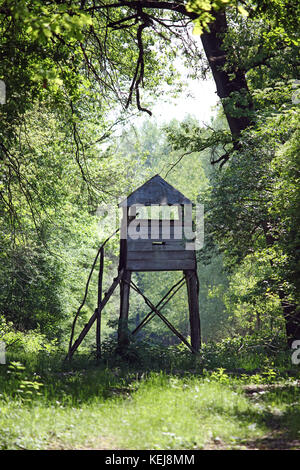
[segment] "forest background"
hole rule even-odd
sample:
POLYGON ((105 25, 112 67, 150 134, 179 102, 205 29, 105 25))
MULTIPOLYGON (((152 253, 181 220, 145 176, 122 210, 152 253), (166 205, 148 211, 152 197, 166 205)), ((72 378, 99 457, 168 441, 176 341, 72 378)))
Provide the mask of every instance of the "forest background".
MULTIPOLYGON (((300 328, 299 291, 299 92, 299 3, 295 0, 47 0, 0 0, 0 449, 166 449, 299 449, 300 415, 299 394, 300 328), (122 356, 116 352, 119 309, 118 289, 102 311, 101 357, 96 355, 94 325, 70 361, 65 360, 75 313, 79 313, 74 334, 75 339, 97 307, 98 261, 90 280, 89 274, 100 245, 115 228, 102 207, 116 208, 119 201, 157 173, 195 203, 204 205, 204 247, 197 252, 202 348, 195 355, 155 316, 136 336, 122 356), (214 86, 214 109, 199 119, 208 82, 214 86), (163 107, 184 98, 186 102, 180 117, 171 110, 161 119, 163 107), (193 103, 194 116, 187 96, 191 79, 200 87, 193 103)), ((135 273, 134 282, 155 304, 181 276, 177 272, 135 273)), ((164 308, 164 314, 183 335, 190 337, 187 293, 183 287, 164 308)), ((117 235, 105 244, 104 293, 118 272, 119 240, 117 235)), ((131 291, 129 325, 132 331, 148 312, 142 297, 131 291)))
MULTIPOLYGON (((119 200, 157 173, 195 202, 205 205, 205 247, 197 254, 203 343, 250 337, 290 347, 299 337, 299 191, 299 73, 297 2, 233 2, 135 2, 7 0, 1 2, 1 78, 5 85, 5 102, 0 106, 1 120, 1 231, 0 280, 1 332, 7 348, 39 349, 66 348, 74 315, 81 302, 92 262, 104 235, 105 220, 97 215, 97 208, 103 204, 117 205, 119 200), (174 66, 176 56, 183 62, 188 77, 214 80, 219 100, 213 118, 203 123, 190 114, 181 120, 158 121, 150 110, 160 106, 166 93, 179 97, 186 84, 174 66)), ((156 302, 177 278, 176 273, 150 273, 136 275, 136 283, 156 302)), ((166 308, 165 313, 184 334, 189 335, 186 292, 181 291, 166 308)), ((139 336, 145 340, 167 346, 178 342, 157 318, 139 336)), ((109 342, 115 337, 119 305, 117 296, 106 306, 103 318, 102 339, 109 342)), ((117 269, 119 245, 116 237, 106 248, 104 284, 108 289, 117 269)), ((78 323, 79 330, 91 315, 97 303, 97 278, 95 274, 78 323)), ((141 319, 145 311, 143 300, 133 294, 130 307, 131 328, 141 319)), ((94 335, 90 333, 84 347, 93 349, 94 335)))

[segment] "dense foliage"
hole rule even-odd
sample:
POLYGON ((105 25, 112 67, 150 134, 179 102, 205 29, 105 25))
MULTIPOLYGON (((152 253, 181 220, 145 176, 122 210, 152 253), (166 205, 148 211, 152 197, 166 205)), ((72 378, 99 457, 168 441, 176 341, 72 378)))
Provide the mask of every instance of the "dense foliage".
MULTIPOLYGON (((118 3, 81 1, 2 0, 0 4, 1 31, 0 50, 0 78, 6 85, 5 102, 0 105, 1 166, 0 195, 1 230, 0 235, 0 303, 1 327, 7 341, 13 343, 13 331, 20 342, 19 332, 36 331, 37 337, 52 341, 55 337, 65 346, 74 314, 82 299, 91 264, 103 235, 103 220, 96 215, 100 203, 117 204, 118 197, 128 193, 157 172, 190 198, 204 204, 206 212, 206 246, 198 256, 203 341, 207 342, 256 332, 269 338, 287 337, 289 345, 299 337, 299 191, 299 145, 298 44, 297 3, 281 1, 263 2, 208 1, 172 2, 122 1, 118 3), (193 118, 160 126, 154 122, 133 120, 133 113, 151 115, 151 105, 169 84, 177 93, 183 85, 173 64, 178 55, 183 56, 191 76, 205 76, 211 69, 221 104, 217 118, 203 127, 193 118), (193 19, 196 34, 201 34, 204 54, 196 37, 191 35, 193 19)), ((176 274, 140 275, 135 279, 148 296, 159 299, 177 279, 176 274)), ((184 334, 189 335, 186 292, 183 288, 166 308, 165 313, 184 334)), ((153 319, 139 338, 171 345, 175 340, 157 319, 153 319)), ((106 248, 104 286, 108 287, 118 266, 118 240, 114 238, 106 248)), ((103 335, 107 338, 116 331, 118 299, 114 298, 105 309, 103 335)), ((80 328, 96 306, 97 286, 94 278, 79 320, 80 328)), ((132 329, 146 312, 142 299, 133 295, 131 306, 132 329)))
MULTIPOLYGON (((145 449, 184 450, 213 449, 299 449, 300 410, 299 405, 300 321, 299 298, 299 217, 300 211, 299 174, 299 2, 293 0, 67 0, 0 0, 0 441, 0 449, 145 449), (86 325, 98 303, 99 247, 115 230, 117 202, 157 173, 193 201, 204 205, 205 238, 203 249, 197 251, 202 348, 194 355, 155 314, 144 327, 135 331, 150 309, 141 296, 131 288, 129 318, 130 344, 120 352, 117 335, 120 302, 118 289, 102 311, 101 336, 101 355, 96 347, 94 326, 70 361, 65 361, 72 330, 73 340, 86 325), (168 115, 163 125, 157 121, 154 112, 169 95, 177 97, 188 84, 180 74, 178 64, 185 66, 185 76, 214 82, 219 102, 214 117, 202 124, 190 114, 179 121, 168 115)), ((181 272, 134 273, 135 283, 155 305, 175 283, 180 288, 162 310, 165 317, 189 340, 190 333, 187 291, 181 272)), ((104 246, 103 296, 110 287, 119 267, 119 237, 115 234, 104 246)))

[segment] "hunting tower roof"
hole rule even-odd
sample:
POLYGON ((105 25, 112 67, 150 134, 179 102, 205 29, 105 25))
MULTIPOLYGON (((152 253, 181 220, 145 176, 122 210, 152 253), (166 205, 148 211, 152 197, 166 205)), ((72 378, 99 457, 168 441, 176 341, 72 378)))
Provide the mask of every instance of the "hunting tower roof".
POLYGON ((139 204, 146 206, 153 205, 174 205, 193 204, 191 201, 157 174, 150 179, 145 183, 134 191, 125 199, 119 204, 119 207, 128 207, 139 204))

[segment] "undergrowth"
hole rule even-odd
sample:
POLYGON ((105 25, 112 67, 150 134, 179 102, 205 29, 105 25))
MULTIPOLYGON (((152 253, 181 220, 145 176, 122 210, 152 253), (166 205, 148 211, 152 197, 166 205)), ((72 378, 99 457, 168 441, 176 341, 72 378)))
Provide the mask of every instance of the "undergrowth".
POLYGON ((258 443, 271 432, 282 432, 285 444, 291 441, 294 448, 300 440, 299 369, 291 364, 290 353, 277 345, 252 341, 247 343, 247 337, 228 341, 216 345, 205 345, 199 355, 193 355, 183 346, 164 347, 160 345, 140 342, 133 343, 122 356, 116 353, 116 344, 111 340, 102 344, 102 359, 97 361, 93 350, 75 354, 71 362, 64 361, 65 352, 40 351, 35 354, 31 352, 8 351, 6 364, 0 365, 0 449, 64 449, 87 448, 110 449, 196 449, 220 447, 225 448, 245 448, 258 443))

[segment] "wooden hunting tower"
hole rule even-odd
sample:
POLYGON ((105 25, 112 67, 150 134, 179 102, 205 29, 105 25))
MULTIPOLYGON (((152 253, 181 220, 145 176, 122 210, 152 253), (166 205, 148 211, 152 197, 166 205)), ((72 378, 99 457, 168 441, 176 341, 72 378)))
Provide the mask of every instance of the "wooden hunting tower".
POLYGON ((135 191, 118 205, 123 209, 123 216, 121 224, 120 257, 118 272, 107 292, 102 297, 102 283, 104 260, 104 246, 119 230, 115 231, 100 247, 97 254, 87 283, 85 297, 76 314, 73 324, 67 358, 71 358, 95 322, 97 322, 96 335, 97 357, 101 357, 101 313, 118 285, 120 285, 120 313, 118 331, 118 347, 120 352, 126 349, 131 337, 135 334, 156 315, 169 327, 171 331, 195 353, 200 349, 201 341, 198 291, 199 291, 196 262, 192 215, 192 202, 158 175, 156 175, 135 191), (131 273, 140 271, 183 271, 184 275, 165 295, 157 305, 153 304, 141 291, 131 278, 131 273), (178 290, 183 286, 186 281, 187 286, 191 337, 191 345, 186 339, 170 322, 161 312, 162 309, 178 290), (85 301, 90 278, 99 256, 100 260, 98 283, 98 306, 74 343, 73 338, 76 320, 85 301), (128 332, 129 295, 131 287, 143 297, 150 310, 133 332, 128 332))
MULTIPOLYGON (((188 292, 192 351, 198 351, 200 347, 200 326, 197 271, 195 251, 193 243, 192 210, 192 202, 158 175, 156 175, 136 190, 118 205, 123 209, 123 214, 121 226, 120 261, 119 269, 124 271, 120 282, 121 290, 120 316, 118 334, 119 346, 122 347, 129 343, 128 327, 129 295, 131 280, 131 273, 135 271, 184 271, 188 292)), ((152 304, 153 311, 157 314, 159 313, 152 304)))

